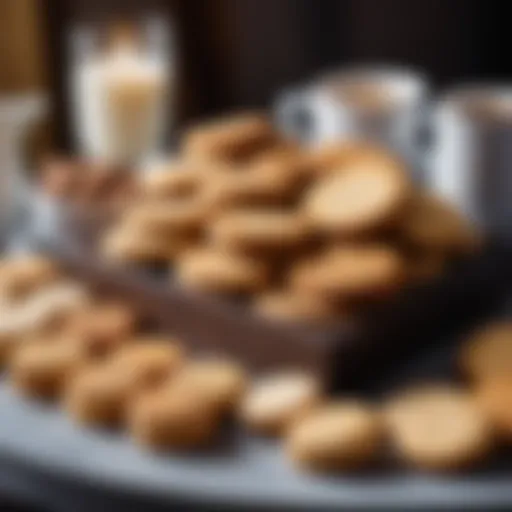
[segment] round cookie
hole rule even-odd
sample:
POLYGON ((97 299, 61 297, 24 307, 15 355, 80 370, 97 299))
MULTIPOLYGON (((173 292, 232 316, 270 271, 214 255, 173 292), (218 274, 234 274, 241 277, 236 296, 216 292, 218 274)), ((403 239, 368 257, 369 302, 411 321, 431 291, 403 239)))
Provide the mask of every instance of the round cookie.
POLYGON ((299 293, 298 291, 286 290, 271 291, 263 294, 256 298, 253 304, 256 313, 266 318, 281 321, 296 322, 314 324, 318 324, 345 319, 346 315, 342 313, 339 309, 335 308, 332 303, 310 293, 299 293))
POLYGON ((435 386, 434 387, 414 390, 396 398, 387 406, 386 415, 389 430, 395 447, 400 457, 409 463, 421 469, 437 471, 450 471, 462 469, 479 463, 492 449, 494 439, 492 427, 487 417, 479 408, 472 397, 466 392, 449 387, 435 386))
POLYGON ((199 199, 209 214, 213 215, 226 212, 230 209, 264 206, 278 206, 287 205, 296 198, 298 189, 298 177, 290 173, 281 173, 267 172, 267 167, 255 166, 244 171, 234 172, 221 172, 215 175, 215 179, 210 182, 199 199))
POLYGON ((143 394, 135 398, 129 406, 128 425, 131 436, 138 444, 153 450, 174 450, 181 451, 202 448, 210 444, 214 439, 219 427, 219 418, 218 413, 211 405, 201 392, 190 389, 177 389, 172 387, 149 393, 143 394))
POLYGON ((69 377, 87 362, 88 358, 80 344, 70 339, 63 339, 56 342, 48 340, 37 340, 25 343, 14 352, 10 365, 9 374, 14 387, 26 396, 49 399, 53 399, 60 396, 69 377))
POLYGON ((502 321, 488 325, 474 333, 462 347, 459 356, 459 363, 462 371, 469 377, 478 381, 490 377, 512 375, 512 322, 502 321))
POLYGON ((308 414, 294 423, 288 433, 285 446, 287 455, 298 467, 311 471, 329 472, 357 470, 375 460, 381 446, 383 429, 378 415, 368 406, 361 403, 349 401, 339 401, 330 403, 308 414))
POLYGON ((231 361, 218 359, 204 359, 190 362, 172 379, 170 385, 176 390, 181 389, 185 393, 190 389, 202 395, 204 399, 210 404, 213 409, 217 411, 222 415, 231 411, 237 406, 246 388, 247 378, 245 371, 241 366, 231 361))
POLYGON ((241 404, 239 416, 244 425, 253 431, 263 435, 282 435, 291 424, 295 420, 315 407, 321 402, 322 396, 321 386, 315 377, 299 372, 288 372, 269 375, 258 380, 249 388, 241 404))
POLYGON ((306 245, 310 242, 312 233, 307 223, 298 215, 292 212, 268 209, 254 209, 229 212, 214 220, 210 227, 210 235, 213 242, 220 247, 224 247, 228 250, 239 251, 257 254, 262 254, 297 250, 306 245))
POLYGON ((135 385, 145 387, 158 385, 171 376, 175 374, 182 365, 184 361, 184 353, 179 343, 172 339, 158 338, 139 338, 126 345, 121 347, 114 355, 111 361, 112 367, 133 379, 135 385))
POLYGON ((377 298, 395 291, 403 284, 405 275, 405 264, 398 252, 390 247, 382 245, 355 245, 332 249, 319 257, 301 263, 292 270, 290 278, 292 287, 304 293, 311 293, 315 295, 335 299, 377 298))
POLYGON ((450 205, 439 198, 427 193, 419 193, 414 196, 408 209, 401 222, 401 232, 405 242, 414 248, 424 251, 435 251, 447 254, 467 253, 477 249, 480 244, 480 238, 469 222, 450 205))
POLYGON ((182 284, 193 289, 211 293, 224 293, 228 294, 251 293, 259 290, 265 286, 267 279, 267 271, 264 265, 257 261, 240 255, 231 254, 212 248, 207 247, 189 251, 179 258, 176 265, 176 275, 182 284))
POLYGON ((204 172, 198 169, 192 164, 182 161, 173 161, 160 166, 151 170, 143 176, 141 185, 143 193, 150 198, 178 199, 189 198, 198 192, 202 185, 204 180, 204 172))
POLYGON ((246 160, 252 157, 258 152, 263 150, 274 144, 277 138, 274 130, 265 116, 255 113, 239 113, 222 119, 204 123, 189 131, 184 140, 183 147, 185 155, 194 157, 209 158, 213 160, 240 161, 246 160))
POLYGON ((123 224, 106 233, 102 241, 101 251, 104 257, 109 260, 129 264, 143 264, 166 263, 188 248, 195 243, 195 239, 187 237, 176 237, 162 236, 158 234, 149 233, 129 224, 123 224))
POLYGON ((500 436, 509 442, 512 441, 512 377, 510 374, 506 376, 489 377, 477 384, 475 397, 477 402, 489 417, 500 436))
POLYGON ((73 420, 80 424, 107 427, 119 426, 125 418, 127 404, 133 392, 135 392, 134 379, 120 368, 106 363, 102 363, 84 368, 69 379, 63 398, 64 408, 73 420))
POLYGON ((132 310, 123 304, 115 302, 96 303, 76 312, 69 320, 68 324, 65 328, 65 332, 80 343, 91 357, 102 357, 110 354, 131 338, 135 331, 137 322, 136 316, 132 310))
POLYGON ((34 293, 22 301, 14 304, 7 303, 1 307, 0 322, 0 366, 7 364, 13 352, 19 344, 28 338, 35 336, 53 336, 57 335, 70 316, 87 303, 88 297, 83 287, 75 283, 59 282, 48 286, 34 293))
POLYGON ((410 196, 411 190, 410 183, 405 171, 399 163, 379 162, 380 163, 364 160, 356 161, 345 167, 340 171, 319 180, 308 192, 305 197, 304 208, 305 213, 314 225, 324 231, 338 235, 349 236, 364 234, 386 227, 396 221, 403 210, 410 196))
POLYGON ((206 214, 203 203, 193 198, 177 199, 172 200, 151 202, 139 204, 136 208, 132 208, 128 211, 123 220, 129 226, 139 232, 152 234, 158 236, 188 235, 197 233, 202 226, 206 218, 206 214))
POLYGON ((61 276, 56 264, 46 257, 38 255, 25 255, 21 256, 15 256, 10 259, 0 261, 0 297, 11 300, 23 299, 29 294, 42 287, 56 281, 61 276))

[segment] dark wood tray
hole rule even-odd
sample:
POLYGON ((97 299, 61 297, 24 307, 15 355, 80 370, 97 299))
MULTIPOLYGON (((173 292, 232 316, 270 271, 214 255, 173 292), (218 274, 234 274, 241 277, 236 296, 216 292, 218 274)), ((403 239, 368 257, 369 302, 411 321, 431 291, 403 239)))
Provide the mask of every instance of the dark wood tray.
POLYGON ((121 296, 135 306, 160 329, 175 334, 194 350, 221 352, 237 358, 255 369, 289 366, 298 366, 316 372, 333 387, 363 387, 378 376, 393 371, 399 363, 449 336, 462 332, 481 322, 500 307, 512 285, 512 246, 498 241, 489 242, 479 254, 457 264, 449 272, 428 284, 408 289, 396 298, 369 312, 361 321, 317 328, 278 323, 257 317, 242 305, 225 302, 216 298, 199 295, 174 285, 168 277, 157 277, 136 269, 115 267, 102 260, 94 249, 94 235, 100 224, 96 219, 85 226, 84 220, 58 209, 59 222, 39 236, 38 245, 58 259, 70 272, 109 293, 121 296))

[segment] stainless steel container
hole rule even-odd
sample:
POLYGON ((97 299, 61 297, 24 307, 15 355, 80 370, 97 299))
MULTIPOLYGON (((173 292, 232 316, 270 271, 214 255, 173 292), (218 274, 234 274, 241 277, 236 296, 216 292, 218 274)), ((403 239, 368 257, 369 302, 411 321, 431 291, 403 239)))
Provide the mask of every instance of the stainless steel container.
POLYGON ((391 147, 410 159, 416 159, 421 154, 420 139, 424 122, 429 87, 426 80, 421 74, 408 70, 382 66, 348 68, 321 77, 310 84, 286 90, 278 98, 276 104, 276 114, 278 123, 284 132, 305 142, 314 145, 332 140, 343 139, 367 139, 391 147))
POLYGON ((484 229, 500 236, 512 237, 512 87, 486 86, 469 86, 453 90, 440 100, 434 113, 434 139, 431 151, 428 180, 431 187, 447 198, 484 229))

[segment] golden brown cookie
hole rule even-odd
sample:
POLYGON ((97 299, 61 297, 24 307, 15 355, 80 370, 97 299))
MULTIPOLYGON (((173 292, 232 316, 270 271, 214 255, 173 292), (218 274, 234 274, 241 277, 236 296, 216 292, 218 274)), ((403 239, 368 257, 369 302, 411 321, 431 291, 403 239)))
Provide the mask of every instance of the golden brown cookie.
POLYGON ((178 237, 162 236, 158 233, 149 233, 136 226, 132 226, 127 224, 122 224, 107 232, 103 238, 101 248, 102 255, 110 261, 126 264, 143 264, 166 263, 173 259, 179 254, 195 243, 195 239, 190 237, 178 237))
POLYGON ((306 221, 295 213, 282 210, 261 209, 254 209, 229 212, 219 216, 210 226, 210 238, 216 246, 225 248, 229 251, 239 251, 251 254, 263 254, 297 250, 309 244, 313 238, 311 230, 306 221))
POLYGON ((265 286, 267 279, 267 269, 258 261, 239 255, 232 254, 213 248, 206 247, 188 251, 178 260, 175 268, 177 277, 180 283, 187 287, 204 292, 233 294, 244 293, 250 293, 260 290, 265 286))
POLYGON ((448 254, 457 254, 470 252, 478 249, 481 242, 480 236, 469 222, 450 205, 439 198, 427 193, 420 193, 415 195, 401 222, 401 230, 404 241, 416 249, 427 251, 436 251, 448 254))
POLYGON ((251 113, 240 113, 225 118, 204 123, 192 129, 186 134, 183 145, 184 154, 189 156, 210 158, 214 160, 239 161, 251 158, 258 152, 263 150, 274 144, 277 138, 275 131, 265 116, 251 113))
POLYGON ((81 345, 70 339, 55 340, 37 340, 23 344, 13 353, 9 371, 13 386, 24 395, 37 398, 53 399, 60 396, 69 377, 86 363, 88 359, 81 345))
POLYGON ((104 301, 93 304, 73 314, 64 329, 67 334, 81 344, 89 355, 94 358, 101 358, 110 354, 123 344, 127 343, 132 338, 137 325, 137 317, 132 309, 121 303, 104 301))
POLYGON ((246 373, 240 365, 231 361, 219 359, 204 359, 190 362, 171 380, 170 386, 177 390, 182 389, 184 393, 191 389, 204 397, 213 408, 221 415, 231 412, 238 404, 245 390, 247 382, 247 378, 246 373))
POLYGON ((137 338, 126 345, 121 347, 113 356, 111 363, 113 368, 127 375, 134 381, 135 385, 145 387, 158 385, 176 373, 181 367, 184 361, 184 353, 182 348, 176 340, 162 337, 150 337, 148 338, 137 338))
POLYGON ((347 316, 330 302, 319 296, 309 293, 302 293, 296 290, 284 289, 285 290, 272 291, 264 293, 257 297, 253 304, 256 313, 266 318, 281 321, 295 322, 309 324, 319 324, 328 323, 345 320, 347 316))
POLYGON ((322 230, 339 235, 348 235, 353 236, 368 233, 390 225, 398 219, 410 196, 411 190, 409 179, 404 168, 397 162, 378 162, 364 160, 352 162, 341 171, 321 179, 307 192, 304 204, 304 211, 313 224, 322 230))
POLYGON ((127 404, 131 396, 136 391, 133 377, 120 369, 106 363, 102 363, 86 367, 77 372, 68 379, 63 398, 64 408, 73 420, 80 424, 109 427, 120 425, 125 418, 127 404))
POLYGON ((375 460, 381 446, 383 429, 378 415, 367 405, 351 401, 341 401, 330 403, 313 411, 294 423, 288 433, 286 441, 286 452, 289 458, 299 467, 306 470, 323 472, 355 470, 367 465, 375 460))
POLYGON ((491 376, 478 383, 475 392, 475 398, 477 403, 489 417, 496 429, 499 435, 505 440, 509 442, 512 440, 512 374, 493 377, 491 376))
POLYGON ((479 408, 469 393, 447 386, 438 385, 410 391, 392 400, 386 409, 386 418, 394 445, 400 457, 418 468, 437 471, 451 471, 466 468, 480 462, 492 449, 494 439, 492 427, 487 417, 479 408))
POLYGON ((0 296, 10 300, 23 299, 29 294, 46 285, 53 283, 60 277, 60 273, 55 263, 46 257, 39 255, 21 255, 5 259, 0 262, 0 296))
POLYGON ((230 209, 263 206, 278 206, 287 205, 295 199, 300 188, 298 185, 299 181, 296 175, 289 173, 279 173, 267 172, 269 168, 264 166, 254 166, 245 171, 235 172, 220 172, 215 175, 215 179, 209 182, 202 195, 198 200, 210 214, 223 213, 230 209))
POLYGON ((68 282, 59 282, 44 287, 30 295, 21 301, 16 301, 13 305, 9 302, 0 306, 0 366, 9 362, 11 354, 16 347, 25 340, 34 336, 58 336, 62 328, 68 320, 78 309, 82 308, 87 304, 88 296, 84 288, 76 283, 68 282))
POLYGON ((394 292, 403 284, 405 275, 405 265, 400 255, 390 247, 382 245, 354 245, 343 247, 335 248, 318 257, 300 263, 292 272, 290 277, 293 288, 303 293, 312 293, 317 296, 339 299, 377 298, 394 292))
POLYGON ((241 404, 239 416, 244 425, 256 433, 274 436, 283 434, 293 421, 305 414, 318 405, 322 399, 322 392, 320 384, 316 378, 310 375, 299 372, 284 372, 270 375, 260 378, 249 388, 241 404))
POLYGON ((175 389, 171 387, 138 396, 130 404, 128 416, 128 423, 130 434, 137 443, 152 450, 174 450, 181 451, 202 448, 210 444, 214 439, 219 427, 219 419, 217 411, 213 408, 203 394, 192 389, 175 389))
POLYGON ((181 199, 191 197, 199 191, 204 181, 204 172, 192 164, 184 161, 174 161, 161 165, 145 174, 142 179, 142 190, 145 195, 152 198, 181 199))
POLYGON ((163 200, 151 202, 144 202, 128 210, 123 219, 124 223, 140 233, 144 233, 164 237, 195 234, 202 226, 206 218, 206 212, 203 202, 190 198, 183 199, 163 200))
POLYGON ((512 375, 512 322, 504 321, 500 321, 486 326, 480 329, 470 337, 466 343, 462 346, 459 358, 460 367, 464 373, 472 379, 479 380, 492 377, 512 375))

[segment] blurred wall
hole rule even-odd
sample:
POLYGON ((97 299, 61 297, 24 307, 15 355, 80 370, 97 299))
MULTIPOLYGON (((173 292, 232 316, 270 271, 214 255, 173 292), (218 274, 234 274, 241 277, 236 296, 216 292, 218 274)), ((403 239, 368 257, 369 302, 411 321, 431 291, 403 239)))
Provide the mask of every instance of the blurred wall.
POLYGON ((43 26, 39 8, 42 3, 38 0, 0 0, 0 94, 21 92, 31 90, 44 88, 46 81, 46 74, 43 26))
POLYGON ((52 58, 52 87, 58 110, 61 143, 65 145, 69 140, 68 119, 63 75, 66 69, 64 50, 66 41, 65 33, 72 24, 87 19, 102 19, 151 12, 173 20, 181 53, 178 120, 183 123, 195 118, 206 116, 241 107, 268 106, 278 91, 287 86, 304 81, 326 70, 356 62, 384 62, 421 68, 428 73, 436 87, 442 88, 464 80, 511 79, 512 63, 505 55, 508 41, 507 2, 480 0, 188 0, 53 0, 44 3, 50 28, 49 35, 52 58))

